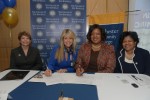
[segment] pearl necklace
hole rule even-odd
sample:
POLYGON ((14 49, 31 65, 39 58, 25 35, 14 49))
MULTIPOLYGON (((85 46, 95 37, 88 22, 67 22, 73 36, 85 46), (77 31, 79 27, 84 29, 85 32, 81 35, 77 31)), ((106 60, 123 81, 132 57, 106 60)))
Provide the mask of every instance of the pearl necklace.
POLYGON ((133 60, 134 54, 135 53, 129 54, 125 51, 125 57, 130 60, 133 60))

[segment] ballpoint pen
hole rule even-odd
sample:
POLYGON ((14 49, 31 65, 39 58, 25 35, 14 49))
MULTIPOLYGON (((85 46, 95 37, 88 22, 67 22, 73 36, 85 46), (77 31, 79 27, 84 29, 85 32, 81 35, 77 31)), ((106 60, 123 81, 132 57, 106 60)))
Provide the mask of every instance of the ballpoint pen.
POLYGON ((45 63, 46 69, 49 69, 47 63, 45 63))
POLYGON ((63 100, 63 90, 61 90, 60 95, 58 100, 63 100))
POLYGON ((82 68, 80 64, 79 67, 78 67, 80 71, 80 74, 82 77, 83 73, 82 68))
POLYGON ((61 90, 60 97, 63 97, 63 90, 61 90))
POLYGON ((139 78, 134 75, 130 75, 135 79, 138 80, 143 81, 143 80, 139 78))
POLYGON ((143 81, 141 78, 134 76, 141 81, 143 81))

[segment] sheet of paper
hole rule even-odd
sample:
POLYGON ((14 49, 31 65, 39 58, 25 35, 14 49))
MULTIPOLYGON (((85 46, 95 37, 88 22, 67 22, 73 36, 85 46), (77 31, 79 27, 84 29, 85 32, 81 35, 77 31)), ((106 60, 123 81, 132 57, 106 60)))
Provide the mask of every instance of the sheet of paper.
POLYGON ((94 81, 95 77, 94 79, 94 74, 83 74, 83 76, 76 76, 76 74, 74 73, 53 73, 52 76, 48 77, 43 74, 42 73, 42 77, 34 77, 28 81, 31 82, 44 82, 47 84, 45 85, 50 85, 62 83, 67 83, 82 84, 95 85, 94 81))
POLYGON ((55 84, 64 83, 65 81, 64 76, 63 78, 63 73, 54 73, 53 75, 47 78, 47 80, 45 80, 46 84, 47 85, 51 85, 55 84))
POLYGON ((53 83, 68 83, 79 84, 83 84, 94 85, 93 81, 94 79, 94 74, 83 74, 83 76, 79 77, 78 75, 77 77, 75 73, 54 73, 48 82, 46 82, 47 85, 51 85, 53 83))
POLYGON ((64 81, 62 77, 61 79, 62 73, 55 73, 51 75, 53 76, 46 76, 42 73, 44 72, 37 74, 36 76, 29 80, 29 82, 43 82, 47 85, 52 85, 60 83, 63 83, 64 81))
POLYGON ((76 76, 76 74, 75 74, 71 76, 70 75, 64 79, 66 79, 65 83, 66 81, 68 83, 81 84, 94 85, 96 85, 94 83, 95 77, 94 79, 94 74, 84 74, 81 76, 76 76))

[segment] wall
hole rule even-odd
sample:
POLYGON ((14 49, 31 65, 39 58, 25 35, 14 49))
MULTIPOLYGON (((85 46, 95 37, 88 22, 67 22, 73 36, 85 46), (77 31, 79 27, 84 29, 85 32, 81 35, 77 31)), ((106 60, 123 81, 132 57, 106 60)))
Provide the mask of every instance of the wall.
MULTIPOLYGON (((17 11, 19 17, 19 21, 17 25, 14 28, 10 29, 5 25, 0 14, 0 71, 7 69, 9 66, 10 53, 11 49, 17 47, 19 45, 18 41, 17 36, 19 32, 25 30, 29 32, 31 32, 30 29, 30 0, 16 0, 17 2, 17 4, 15 8, 17 11), (10 34, 11 32, 11 36, 10 38, 10 34)), ((90 15, 94 15, 101 14, 111 13, 124 12, 128 10, 128 0, 87 0, 87 18, 89 14, 90 15)), ((126 23, 125 25, 125 30, 126 28, 126 23)))

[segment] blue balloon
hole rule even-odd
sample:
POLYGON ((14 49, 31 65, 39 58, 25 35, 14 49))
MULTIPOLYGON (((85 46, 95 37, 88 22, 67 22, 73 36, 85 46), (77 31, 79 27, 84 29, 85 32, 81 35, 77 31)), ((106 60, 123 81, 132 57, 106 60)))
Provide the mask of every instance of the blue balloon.
POLYGON ((3 0, 4 3, 6 7, 12 7, 13 8, 16 4, 16 0, 3 0))
POLYGON ((0 1, 0 14, 2 14, 3 10, 5 7, 5 5, 3 1, 1 0, 0 1))

